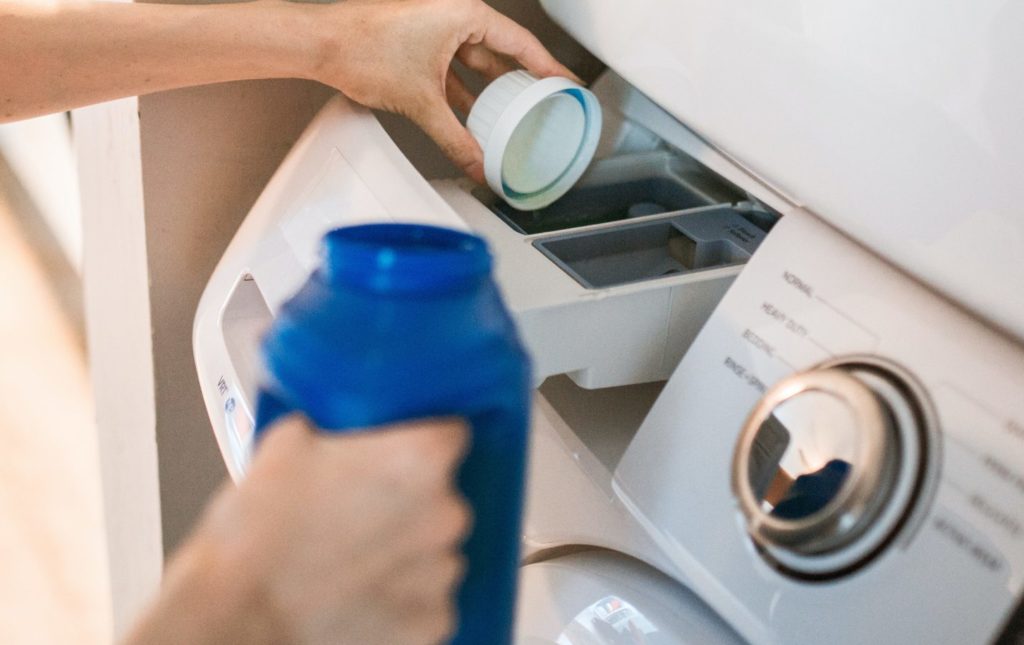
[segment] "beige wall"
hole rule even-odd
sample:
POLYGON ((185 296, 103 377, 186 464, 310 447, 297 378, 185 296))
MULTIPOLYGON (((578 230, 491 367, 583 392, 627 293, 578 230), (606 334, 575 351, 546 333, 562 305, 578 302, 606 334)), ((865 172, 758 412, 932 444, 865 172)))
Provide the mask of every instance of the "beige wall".
POLYGON ((164 548, 169 553, 187 533, 211 493, 224 480, 225 471, 202 403, 192 355, 191 332, 195 309, 206 282, 227 243, 259 193, 306 124, 330 94, 326 87, 302 81, 264 81, 227 84, 165 93, 140 98, 141 142, 155 383, 156 427, 164 548))
MULTIPOLYGON (((156 420, 164 546, 170 552, 184 536, 225 474, 201 400, 191 352, 191 327, 196 305, 207 278, 233 233, 300 132, 331 92, 320 85, 296 81, 262 81, 219 85, 141 97, 139 105, 156 399, 156 420)), ((537 32, 559 57, 584 76, 594 76, 600 66, 543 16, 535 0, 497 0, 493 4, 537 32)), ((399 119, 388 116, 386 125, 410 157, 429 177, 448 176, 455 171, 423 135, 399 119)))

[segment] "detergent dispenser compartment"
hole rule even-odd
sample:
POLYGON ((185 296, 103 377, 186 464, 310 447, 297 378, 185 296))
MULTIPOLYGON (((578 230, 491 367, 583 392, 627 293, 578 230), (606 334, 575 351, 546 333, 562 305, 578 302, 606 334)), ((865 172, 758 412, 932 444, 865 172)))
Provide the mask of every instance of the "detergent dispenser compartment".
POLYGON ((779 215, 684 152, 660 145, 658 149, 618 154, 594 163, 582 181, 564 197, 545 209, 524 213, 505 206, 488 190, 460 180, 437 181, 432 185, 471 229, 486 238, 495 257, 495 275, 534 361, 535 384, 560 374, 585 391, 666 380, 779 215))
POLYGON ((748 260, 765 235, 764 231, 750 223, 741 211, 731 206, 718 206, 678 214, 670 217, 542 238, 534 242, 535 247, 587 289, 604 288, 662 277, 678 275, 743 264, 748 260))
POLYGON ((738 189, 716 176, 692 159, 669 151, 660 151, 618 156, 596 162, 576 187, 550 206, 533 211, 521 211, 484 191, 476 196, 516 232, 528 235, 547 233, 649 216, 722 203, 734 203, 747 198, 738 189))

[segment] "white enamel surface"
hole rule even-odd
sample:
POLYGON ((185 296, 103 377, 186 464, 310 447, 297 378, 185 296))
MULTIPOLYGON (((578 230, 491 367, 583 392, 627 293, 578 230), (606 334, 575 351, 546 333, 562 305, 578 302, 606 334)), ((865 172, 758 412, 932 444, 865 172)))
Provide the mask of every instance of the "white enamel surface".
POLYGON ((1024 590, 1024 494, 1013 474, 1024 470, 1024 347, 996 334, 813 217, 797 210, 783 217, 734 284, 665 387, 616 470, 615 484, 621 498, 695 591, 749 640, 760 643, 876 643, 991 642, 1024 590), (859 354, 883 358, 909 372, 922 388, 935 413, 934 434, 928 437, 929 478, 914 502, 912 514, 882 555, 857 573, 826 584, 799 582, 772 569, 751 546, 729 483, 733 453, 743 423, 765 389, 794 371, 806 370, 838 356, 859 354))
POLYGON ((1024 4, 1011 0, 887 1, 791 0, 770 3, 759 0, 541 0, 548 12, 580 41, 653 100, 785 194, 938 289, 1020 337, 1024 337, 1024 214, 1024 128, 1020 119, 1024 111, 1024 4))

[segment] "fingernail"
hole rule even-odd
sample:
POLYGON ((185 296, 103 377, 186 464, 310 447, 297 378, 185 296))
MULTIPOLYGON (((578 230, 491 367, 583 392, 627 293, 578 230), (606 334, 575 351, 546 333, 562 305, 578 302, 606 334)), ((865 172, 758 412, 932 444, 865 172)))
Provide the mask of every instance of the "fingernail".
POLYGON ((483 185, 485 184, 485 179, 482 162, 474 161, 465 168, 465 173, 478 184, 483 185))

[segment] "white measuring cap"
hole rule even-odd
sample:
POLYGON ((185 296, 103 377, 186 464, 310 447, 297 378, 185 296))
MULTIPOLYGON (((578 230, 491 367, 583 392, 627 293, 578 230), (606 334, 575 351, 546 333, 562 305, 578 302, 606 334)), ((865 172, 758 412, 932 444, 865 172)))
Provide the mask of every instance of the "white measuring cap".
POLYGON ((588 167, 596 150, 601 130, 601 108, 595 95, 575 82, 563 77, 538 78, 524 71, 514 71, 502 75, 485 88, 476 101, 468 117, 467 126, 483 150, 485 177, 489 186, 516 209, 531 210, 545 207, 564 195, 577 181, 588 167))

